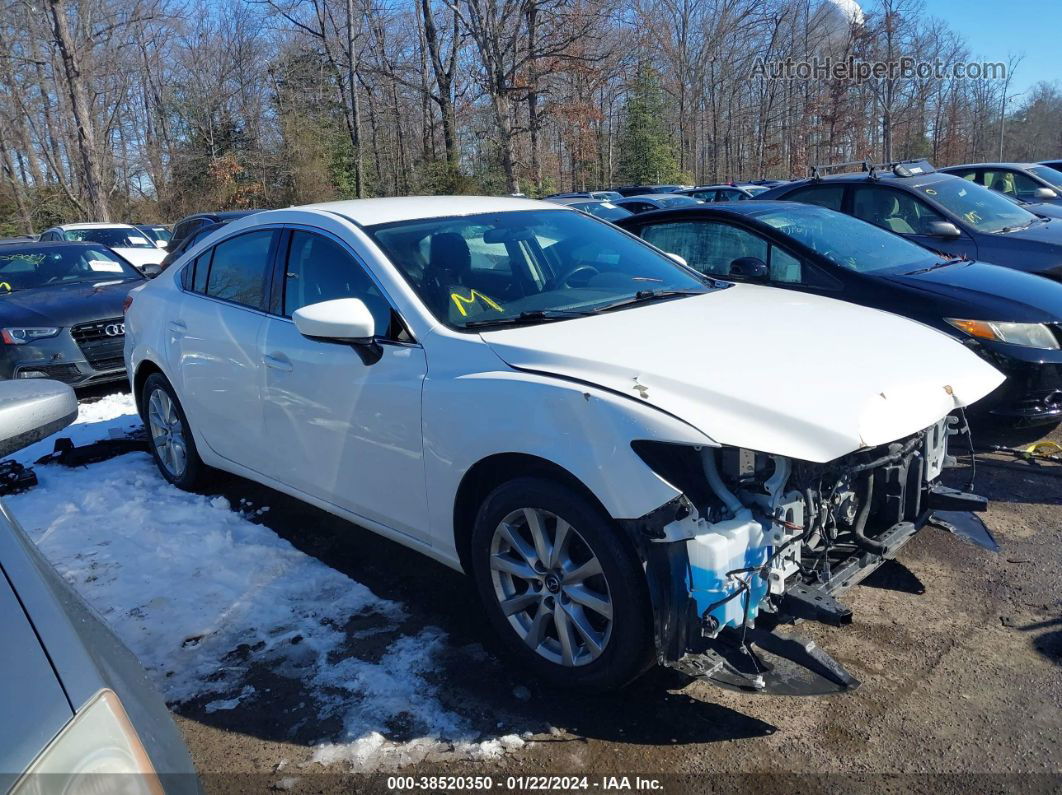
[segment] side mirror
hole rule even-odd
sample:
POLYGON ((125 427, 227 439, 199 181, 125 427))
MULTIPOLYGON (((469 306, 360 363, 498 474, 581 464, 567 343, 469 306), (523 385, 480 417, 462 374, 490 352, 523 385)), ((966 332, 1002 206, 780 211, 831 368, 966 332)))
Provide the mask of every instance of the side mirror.
POLYGON ((932 221, 927 225, 926 234, 936 237, 945 238, 956 238, 961 236, 961 232, 955 224, 947 221, 932 221))
POLYGON ((69 385, 50 379, 29 379, 0 382, 0 458, 5 457, 64 428, 78 417, 78 404, 74 391, 69 385))
POLYGON ((155 264, 147 264, 142 268, 142 272, 145 277, 149 279, 157 277, 163 270, 160 264, 155 264))
POLYGON ((681 266, 688 267, 688 263, 686 259, 680 255, 673 253, 669 252, 665 252, 666 256, 681 266))
POLYGON ((160 239, 156 241, 156 245, 160 248, 167 249, 170 241, 160 239))
POLYGON ((1033 197, 1038 200, 1050 200, 1058 198, 1059 196, 1058 192, 1048 187, 1038 187, 1033 192, 1033 197))
POLYGON ((732 276, 745 278, 752 280, 766 280, 769 275, 769 270, 767 264, 762 260, 756 257, 741 257, 731 261, 729 272, 732 276))
POLYGON ((360 298, 344 298, 325 301, 305 306, 295 311, 293 315, 294 324, 300 333, 308 338, 362 344, 371 343, 375 335, 375 322, 368 308, 360 298))

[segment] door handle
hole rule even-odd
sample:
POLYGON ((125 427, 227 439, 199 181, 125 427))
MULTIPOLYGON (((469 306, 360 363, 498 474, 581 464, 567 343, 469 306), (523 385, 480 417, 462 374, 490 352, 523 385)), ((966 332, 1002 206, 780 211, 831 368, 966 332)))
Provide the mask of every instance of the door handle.
POLYGON ((267 367, 284 372, 291 372, 293 369, 293 365, 287 357, 282 354, 278 356, 267 355, 263 356, 263 362, 267 367))
POLYGON ((170 321, 168 325, 170 330, 177 333, 182 333, 187 331, 187 325, 182 321, 170 321))

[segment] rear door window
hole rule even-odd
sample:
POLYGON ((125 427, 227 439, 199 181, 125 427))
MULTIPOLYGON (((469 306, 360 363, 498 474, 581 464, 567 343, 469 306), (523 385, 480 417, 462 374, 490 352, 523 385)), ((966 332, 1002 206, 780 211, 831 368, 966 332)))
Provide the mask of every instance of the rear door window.
POLYGON ((928 234, 930 223, 945 220, 943 217, 919 199, 906 192, 882 186, 861 185, 855 188, 852 214, 856 217, 880 227, 901 234, 928 234))
POLYGON ((209 296, 259 310, 266 310, 266 285, 276 231, 272 230, 258 230, 239 235, 214 246, 204 292, 209 296))
POLYGON ((844 185, 814 185, 809 187, 805 187, 789 193, 782 197, 785 200, 813 204, 837 211, 841 211, 844 197, 844 185))

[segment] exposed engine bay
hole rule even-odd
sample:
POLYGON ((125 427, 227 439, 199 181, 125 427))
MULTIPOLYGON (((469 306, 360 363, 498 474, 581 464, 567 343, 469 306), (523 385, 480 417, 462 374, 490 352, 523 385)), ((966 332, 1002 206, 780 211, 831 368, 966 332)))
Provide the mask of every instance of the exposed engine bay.
MULTIPOLYGON (((984 499, 939 484, 942 470, 954 461, 947 454, 948 437, 969 430, 954 416, 887 445, 863 449, 826 463, 813 463, 736 448, 717 448, 635 442, 635 450, 659 474, 684 492, 682 497, 635 523, 654 601, 658 651, 661 661, 702 675, 719 674, 731 685, 755 690, 767 688, 765 674, 774 666, 758 658, 750 644, 777 645, 778 637, 764 637, 775 627, 804 618, 842 625, 851 621, 851 611, 834 597, 875 571, 940 511, 951 517, 986 508, 984 499)), ((841 688, 852 687, 857 682, 826 655, 802 642, 797 646, 841 688)), ((941 519, 940 526, 984 544, 977 531, 968 533, 941 519)), ((799 692, 791 672, 783 677, 789 692, 799 692)))

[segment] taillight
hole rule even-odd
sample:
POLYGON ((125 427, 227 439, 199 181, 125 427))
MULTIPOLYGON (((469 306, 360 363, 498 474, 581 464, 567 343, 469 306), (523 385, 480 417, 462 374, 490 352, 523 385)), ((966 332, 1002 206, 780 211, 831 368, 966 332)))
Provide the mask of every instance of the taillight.
POLYGON ((132 293, 128 293, 124 299, 122 307, 123 311, 123 314, 127 314, 129 309, 133 302, 134 297, 132 293))

